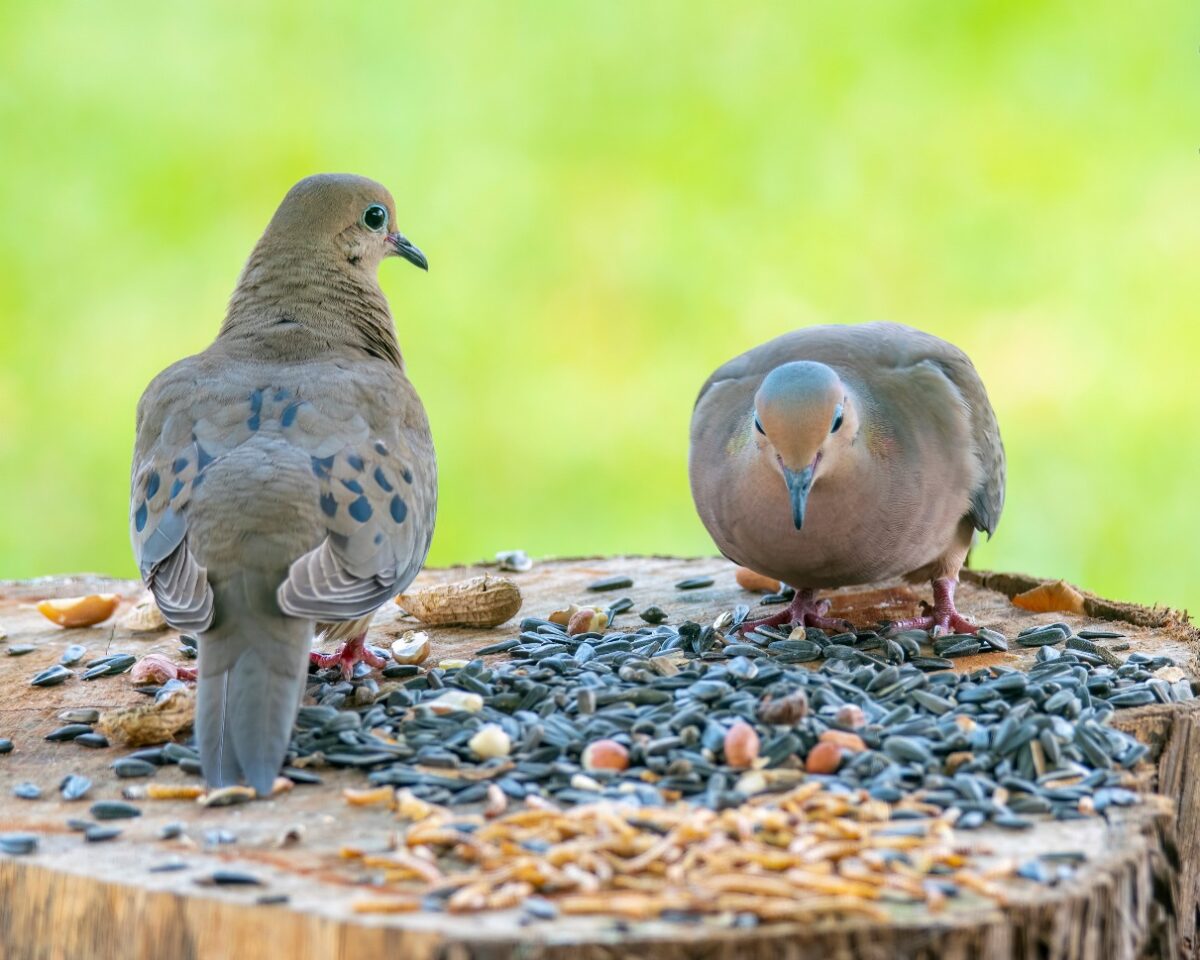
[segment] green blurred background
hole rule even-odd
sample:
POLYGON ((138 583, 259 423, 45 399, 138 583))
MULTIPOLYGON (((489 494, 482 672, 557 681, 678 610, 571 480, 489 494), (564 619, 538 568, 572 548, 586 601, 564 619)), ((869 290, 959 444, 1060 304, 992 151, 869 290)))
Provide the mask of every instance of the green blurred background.
POLYGON ((443 475, 433 563, 472 559, 517 546, 535 555, 607 552, 713 552, 691 504, 686 481, 686 430, 696 388, 719 362, 796 325, 886 318, 922 326, 971 352, 990 389, 1009 451, 1009 504, 995 540, 978 551, 976 565, 1065 577, 1109 596, 1199 608, 1198 423, 1200 180, 1197 176, 1195 4, 1172 0, 1145 13, 1125 4, 592 2, 479 4, 216 2, 192 5, 5 0, 0 22, 0 578, 86 570, 133 574, 127 538, 127 485, 135 400, 156 371, 213 338, 241 263, 287 187, 312 171, 356 171, 387 182, 397 197, 400 225, 430 256, 428 276, 394 262, 381 271, 412 376, 429 408, 443 475))

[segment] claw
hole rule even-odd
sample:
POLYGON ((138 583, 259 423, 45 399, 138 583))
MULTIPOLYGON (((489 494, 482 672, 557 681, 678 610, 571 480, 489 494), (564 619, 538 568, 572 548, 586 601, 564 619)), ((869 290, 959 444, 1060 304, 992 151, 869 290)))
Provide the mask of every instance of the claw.
POLYGON ((376 669, 382 668, 388 662, 365 645, 365 633, 340 645, 331 654, 325 654, 315 651, 310 652, 310 662, 321 669, 339 666, 344 678, 349 679, 352 675, 355 665, 361 661, 376 669))
POLYGON ((954 602, 954 595, 957 581, 947 578, 940 578, 933 581, 934 598, 935 602, 932 606, 922 600, 922 615, 910 619, 890 622, 887 629, 891 632, 913 629, 928 630, 934 637, 954 633, 973 634, 980 628, 977 624, 957 612, 954 602))
POLYGON ((769 617, 743 623, 740 628, 743 633, 750 632, 761 626, 779 626, 783 625, 813 627, 827 631, 846 632, 854 630, 853 624, 846 619, 825 617, 831 605, 827 598, 816 602, 813 590, 799 590, 791 604, 784 610, 769 617))

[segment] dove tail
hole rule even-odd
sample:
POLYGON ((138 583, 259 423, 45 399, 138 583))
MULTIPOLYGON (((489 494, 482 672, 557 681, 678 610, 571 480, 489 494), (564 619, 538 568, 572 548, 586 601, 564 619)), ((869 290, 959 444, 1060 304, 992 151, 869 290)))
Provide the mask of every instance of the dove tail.
POLYGON ((219 595, 217 606, 222 612, 218 623, 199 637, 199 678, 195 725, 204 776, 210 788, 246 783, 263 796, 268 795, 283 763, 305 685, 314 626, 311 621, 244 610, 219 595))

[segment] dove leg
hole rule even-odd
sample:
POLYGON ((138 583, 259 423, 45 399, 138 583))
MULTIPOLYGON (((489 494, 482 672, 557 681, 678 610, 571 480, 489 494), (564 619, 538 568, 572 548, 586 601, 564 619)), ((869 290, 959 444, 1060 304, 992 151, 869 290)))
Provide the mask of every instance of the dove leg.
POLYGON ((893 630, 919 629, 932 631, 936 635, 954 633, 973 634, 978 630, 978 626, 958 613, 954 600, 957 580, 950 577, 939 577, 932 581, 934 602, 931 609, 928 604, 924 604, 926 612, 922 616, 900 621, 895 621, 890 625, 893 630))
POLYGON ((366 631, 354 636, 339 646, 331 654, 324 654, 314 651, 310 653, 310 661, 320 669, 339 666, 345 678, 350 678, 354 668, 361 661, 374 668, 381 668, 386 665, 386 660, 372 652, 365 644, 366 631))
POLYGON ((854 629, 853 625, 847 620, 825 616, 831 604, 828 600, 816 601, 814 589, 796 590, 794 600, 786 609, 769 617, 742 623, 741 630, 748 633, 760 626, 804 626, 840 632, 854 629))

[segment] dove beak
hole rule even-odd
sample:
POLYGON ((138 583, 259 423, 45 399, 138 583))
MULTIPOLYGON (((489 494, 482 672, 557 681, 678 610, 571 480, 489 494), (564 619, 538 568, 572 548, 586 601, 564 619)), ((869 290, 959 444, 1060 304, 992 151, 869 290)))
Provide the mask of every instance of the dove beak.
POLYGON ((387 239, 395 254, 422 269, 428 271, 428 262, 423 252, 403 235, 399 233, 389 233, 387 239))
POLYGON ((783 474, 790 495, 794 525, 797 530, 801 530, 804 522, 807 501, 813 481, 814 465, 810 465, 801 470, 795 471, 783 466, 783 474))

